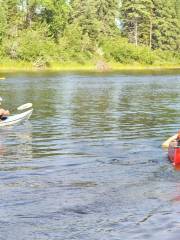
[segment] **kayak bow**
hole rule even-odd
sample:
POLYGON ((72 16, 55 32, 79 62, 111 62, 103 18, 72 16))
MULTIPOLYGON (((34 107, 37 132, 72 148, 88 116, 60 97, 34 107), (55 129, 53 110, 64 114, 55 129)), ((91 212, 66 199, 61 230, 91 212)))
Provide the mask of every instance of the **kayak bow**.
POLYGON ((0 121, 0 127, 7 126, 9 126, 17 124, 25 121, 29 119, 32 114, 33 110, 32 108, 31 110, 29 110, 25 112, 11 116, 9 116, 4 120, 0 121))

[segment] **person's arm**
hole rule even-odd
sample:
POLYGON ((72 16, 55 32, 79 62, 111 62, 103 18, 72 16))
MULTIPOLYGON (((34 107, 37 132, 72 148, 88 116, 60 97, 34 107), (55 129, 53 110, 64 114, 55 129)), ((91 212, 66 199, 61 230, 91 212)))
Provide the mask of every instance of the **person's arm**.
POLYGON ((170 142, 177 139, 178 135, 178 134, 175 135, 167 139, 162 145, 162 147, 167 148, 169 147, 170 142))

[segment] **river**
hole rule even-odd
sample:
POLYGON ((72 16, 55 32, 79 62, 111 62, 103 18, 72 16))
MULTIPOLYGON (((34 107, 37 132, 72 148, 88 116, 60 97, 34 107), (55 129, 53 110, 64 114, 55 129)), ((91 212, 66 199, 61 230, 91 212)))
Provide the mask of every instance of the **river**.
POLYGON ((0 240, 61 240, 124 240, 178 240, 180 236, 180 172, 173 168, 167 157, 167 151, 161 148, 161 143, 180 129, 180 72, 171 71, 167 73, 156 72, 142 73, 134 72, 130 74, 126 72, 101 74, 85 73, 28 73, 5 74, 6 80, 0 82, 1 95, 4 99, 3 107, 8 108, 13 113, 17 112, 16 107, 27 102, 32 102, 34 106, 34 113, 30 120, 22 125, 0 129, 0 240))

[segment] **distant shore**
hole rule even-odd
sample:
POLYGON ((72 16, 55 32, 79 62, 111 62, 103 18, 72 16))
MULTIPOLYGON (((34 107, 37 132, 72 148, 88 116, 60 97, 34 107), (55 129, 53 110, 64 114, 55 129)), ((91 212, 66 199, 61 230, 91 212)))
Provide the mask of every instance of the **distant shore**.
POLYGON ((8 63, 0 64, 0 71, 1 73, 6 72, 37 72, 50 71, 55 72, 55 71, 59 72, 68 71, 78 71, 99 72, 104 72, 125 71, 149 71, 155 71, 176 70, 180 70, 180 64, 173 64, 151 65, 131 64, 110 63, 106 63, 105 66, 98 66, 97 64, 87 63, 89 64, 68 63, 63 64, 53 63, 46 66, 37 67, 32 64, 33 63, 15 62, 17 63, 11 62, 13 63, 8 63))

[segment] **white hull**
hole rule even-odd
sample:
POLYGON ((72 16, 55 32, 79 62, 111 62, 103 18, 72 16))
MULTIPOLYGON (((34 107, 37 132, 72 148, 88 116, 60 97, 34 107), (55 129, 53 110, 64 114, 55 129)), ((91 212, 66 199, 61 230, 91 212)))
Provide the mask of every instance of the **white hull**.
POLYGON ((33 110, 32 108, 31 110, 29 110, 25 112, 11 116, 7 117, 7 119, 2 121, 0 121, 0 127, 7 126, 9 126, 17 124, 25 121, 29 119, 32 114, 33 110))

